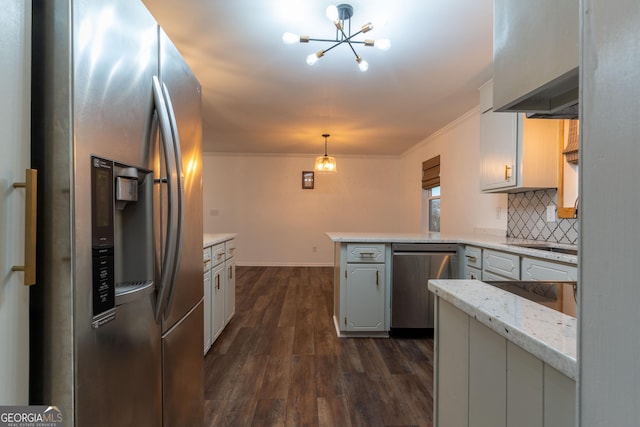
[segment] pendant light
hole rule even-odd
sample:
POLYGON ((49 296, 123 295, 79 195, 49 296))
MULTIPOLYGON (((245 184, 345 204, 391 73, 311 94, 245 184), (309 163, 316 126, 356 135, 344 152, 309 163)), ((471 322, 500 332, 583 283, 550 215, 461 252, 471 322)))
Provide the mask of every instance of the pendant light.
POLYGON ((327 134, 324 134, 321 136, 325 138, 325 150, 323 156, 318 156, 315 161, 315 171, 319 173, 335 173, 337 170, 336 159, 333 157, 327 155, 327 138, 331 135, 327 134))

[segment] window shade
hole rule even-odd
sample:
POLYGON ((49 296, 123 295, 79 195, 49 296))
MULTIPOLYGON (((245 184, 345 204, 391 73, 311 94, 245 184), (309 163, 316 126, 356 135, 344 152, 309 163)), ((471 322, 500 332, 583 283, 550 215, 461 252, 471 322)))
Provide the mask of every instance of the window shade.
POLYGON ((424 189, 430 189, 436 187, 440 185, 440 155, 437 156, 423 162, 422 187, 424 189))

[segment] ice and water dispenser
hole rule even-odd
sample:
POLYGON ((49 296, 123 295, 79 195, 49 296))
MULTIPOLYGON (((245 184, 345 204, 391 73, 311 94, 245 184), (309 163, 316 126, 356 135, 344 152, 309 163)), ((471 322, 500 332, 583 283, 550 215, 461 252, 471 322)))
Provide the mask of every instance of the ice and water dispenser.
POLYGON ((92 254, 93 274, 92 285, 93 315, 92 326, 96 328, 114 319, 118 305, 150 295, 154 290, 153 179, 151 171, 123 164, 115 161, 92 156, 91 160, 92 218, 92 254))

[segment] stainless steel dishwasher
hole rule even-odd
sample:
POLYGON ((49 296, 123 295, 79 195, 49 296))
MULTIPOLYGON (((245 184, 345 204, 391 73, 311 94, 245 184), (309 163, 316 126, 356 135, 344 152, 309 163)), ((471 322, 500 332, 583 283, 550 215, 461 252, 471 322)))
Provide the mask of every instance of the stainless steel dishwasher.
POLYGON ((434 323, 434 301, 433 294, 427 290, 427 280, 432 279, 444 279, 457 278, 458 274, 457 251, 457 244, 431 243, 397 243, 392 245, 393 256, 392 267, 392 281, 391 336, 422 335, 429 335, 433 333, 434 323))

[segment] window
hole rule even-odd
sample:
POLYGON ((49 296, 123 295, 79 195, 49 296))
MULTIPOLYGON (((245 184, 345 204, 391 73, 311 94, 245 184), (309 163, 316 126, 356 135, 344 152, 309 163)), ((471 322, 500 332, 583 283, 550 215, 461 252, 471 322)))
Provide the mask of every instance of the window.
POLYGON ((428 202, 428 223, 429 225, 428 230, 432 232, 440 232, 440 185, 427 190, 428 194, 427 196, 428 202))
POLYGON ((423 230, 427 231, 436 232, 440 232, 440 196, 441 192, 440 185, 440 155, 423 162, 422 167, 423 171, 422 178, 423 198, 424 203, 423 212, 423 230))

